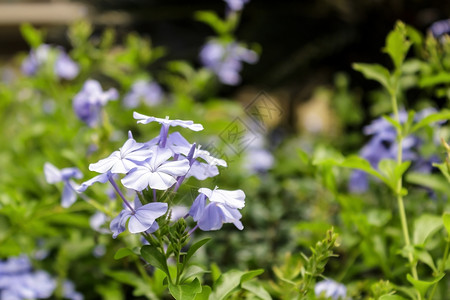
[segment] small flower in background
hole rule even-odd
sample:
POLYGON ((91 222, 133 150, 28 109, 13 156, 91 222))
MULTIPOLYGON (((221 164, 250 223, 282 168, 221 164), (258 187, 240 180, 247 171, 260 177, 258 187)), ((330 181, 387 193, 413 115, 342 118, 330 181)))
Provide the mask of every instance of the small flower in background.
POLYGON ((430 27, 429 30, 433 35, 435 38, 439 38, 445 34, 446 34, 450 33, 450 19, 445 19, 447 20, 442 20, 434 22, 430 27))
POLYGON ((81 179, 83 176, 81 172, 78 168, 65 168, 60 170, 50 163, 44 163, 44 172, 47 183, 54 184, 63 181, 64 183, 63 193, 62 197, 61 204, 64 208, 70 207, 76 200, 76 195, 77 185, 70 179, 72 178, 81 179))
POLYGON ((168 203, 155 202, 147 204, 142 206, 141 202, 136 198, 133 206, 130 204, 125 207, 116 218, 113 219, 110 224, 110 228, 113 233, 113 238, 116 238, 119 234, 125 230, 125 226, 128 220, 128 229, 132 234, 137 233, 146 232, 150 233, 155 231, 159 228, 156 219, 164 215, 167 211, 168 207, 168 203))
POLYGON ((163 92, 161 88, 157 83, 144 80, 139 80, 134 83, 131 88, 131 91, 124 97, 123 101, 123 105, 128 108, 135 108, 142 102, 149 106, 154 106, 158 104, 162 101, 163 96, 163 92))
MULTIPOLYGON (((368 143, 360 150, 360 156, 368 161, 376 169, 379 163, 383 159, 396 159, 398 146, 396 141, 397 137, 397 132, 390 122, 383 118, 380 118, 375 120, 363 129, 364 134, 373 136, 368 143)), ((419 171, 431 171, 434 158, 425 159, 419 156, 418 151, 422 143, 421 139, 413 135, 409 135, 402 140, 402 156, 403 160, 409 160, 413 162, 412 169, 419 171)), ((362 193, 367 191, 369 178, 365 172, 356 169, 351 175, 349 182, 349 190, 353 193, 362 193)), ((420 111, 415 114, 414 122, 418 122, 431 114, 437 111, 433 108, 427 108, 420 111)), ((406 122, 408 116, 406 110, 399 111, 400 123, 406 122)), ((436 126, 442 124, 442 122, 436 122, 436 126)))
POLYGON ((101 117, 101 111, 102 107, 106 105, 108 101, 112 100, 116 100, 118 97, 118 93, 116 89, 112 88, 104 92, 99 82, 95 80, 87 80, 84 84, 82 90, 74 97, 73 102, 73 108, 75 112, 79 119, 86 123, 88 126, 93 127, 97 125, 100 121, 101 117))
POLYGON ((69 80, 73 79, 78 75, 79 71, 79 67, 65 52, 61 51, 55 63, 54 69, 56 74, 61 78, 69 80))
POLYGON ((54 65, 54 72, 56 76, 60 78, 69 80, 73 79, 78 75, 79 71, 79 67, 67 54, 61 47, 53 48, 46 44, 43 44, 35 49, 31 50, 28 57, 23 61, 22 66, 22 71, 25 75, 30 76, 34 76, 39 70, 49 59, 52 52, 56 52, 56 59, 54 65))
POLYGON ((74 283, 69 280, 65 280, 63 283, 63 296, 65 299, 76 300, 83 300, 84 298, 84 296, 80 293, 75 290, 75 286, 74 283))
MULTIPOLYGON (((22 255, 17 257, 11 257, 4 261, 0 261, 0 299, 11 300, 40 299, 46 299, 52 296, 57 286, 55 279, 50 276, 47 272, 41 270, 33 271, 30 261, 26 256, 22 255)), ((63 294, 66 299, 77 300, 82 300, 84 296, 75 291, 73 283, 69 281, 65 281, 63 285, 63 294)))
POLYGON ((249 0, 224 0, 227 4, 229 8, 233 11, 241 11, 243 8, 245 4, 249 2, 249 0))
POLYGON ((316 284, 314 289, 316 297, 320 297, 326 296, 324 297, 330 298, 334 300, 343 299, 345 299, 347 291, 345 285, 339 283, 335 281, 328 279, 325 280, 317 283, 316 284))
POLYGON ((232 223, 240 230, 244 229, 240 219, 242 217, 238 209, 242 209, 245 205, 245 193, 241 190, 229 191, 218 189, 217 187, 213 190, 206 188, 199 189, 199 195, 195 200, 188 214, 193 217, 194 221, 196 221, 199 228, 204 231, 219 230, 224 223, 232 223), (206 198, 210 199, 210 203, 206 206, 206 198))
POLYGON ((100 233, 109 233, 110 231, 102 226, 106 223, 106 222, 108 218, 107 217, 104 213, 100 212, 96 212, 95 214, 91 216, 89 222, 92 229, 100 233))
POLYGON ((256 52, 245 48, 235 42, 224 44, 216 40, 211 40, 204 45, 200 53, 200 59, 203 65, 214 72, 222 83, 229 85, 236 85, 240 83, 241 79, 239 74, 242 69, 242 62, 245 62, 253 64, 258 61, 258 56, 256 52))

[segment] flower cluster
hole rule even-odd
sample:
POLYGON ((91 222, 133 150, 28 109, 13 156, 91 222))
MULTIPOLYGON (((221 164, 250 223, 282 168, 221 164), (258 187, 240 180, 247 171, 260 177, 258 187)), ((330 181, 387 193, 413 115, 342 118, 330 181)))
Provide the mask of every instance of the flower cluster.
POLYGON ((240 83, 241 79, 239 74, 242 68, 242 62, 245 62, 253 64, 258 61, 258 57, 257 53, 244 47, 236 42, 224 43, 217 40, 210 40, 203 47, 200 53, 200 58, 203 65, 214 72, 222 83, 229 85, 236 85, 240 83))
MULTIPOLYGON (((175 194, 185 179, 193 176, 200 180, 215 176, 219 173, 218 166, 227 167, 226 161, 214 157, 208 152, 195 143, 191 144, 178 132, 169 133, 169 128, 177 126, 196 131, 203 130, 203 126, 190 121, 174 120, 151 117, 134 112, 133 117, 141 124, 147 124, 155 121, 161 125, 160 134, 155 138, 142 144, 135 140, 130 132, 127 140, 122 147, 107 157, 89 165, 89 169, 100 174, 85 182, 75 189, 79 192, 84 192, 88 187, 97 182, 105 183, 109 181, 123 202, 123 209, 116 218, 111 221, 110 226, 114 238, 127 229, 132 233, 143 233, 147 234, 155 232, 159 227, 157 219, 164 216, 168 218, 172 203, 166 197, 164 201, 158 201, 158 190, 175 194), (136 196, 133 202, 128 201, 122 192, 114 177, 122 175, 120 182, 125 188, 135 191, 136 196), (153 202, 147 200, 143 195, 150 191, 153 196, 153 202)), ((216 187, 213 191, 207 188, 199 188, 199 195, 193 204, 189 212, 185 217, 192 216, 197 225, 195 227, 205 231, 221 229, 223 223, 233 223, 239 230, 244 228, 240 221, 241 215, 238 210, 243 208, 245 204, 245 194, 242 190, 230 191, 221 190, 216 187), (206 205, 206 197, 211 202, 206 205)))
MULTIPOLYGON (((16 300, 29 299, 48 299, 54 292, 57 285, 56 280, 50 276, 47 272, 41 270, 37 271, 33 271, 29 259, 25 256, 21 256, 17 257, 12 257, 4 261, 0 261, 0 299, 16 300)), ((64 299, 81 300, 83 299, 83 295, 75 291, 73 283, 69 281, 65 281, 62 288, 64 299)))
POLYGON ((93 127, 99 123, 101 119, 101 115, 102 107, 106 105, 108 101, 112 100, 116 100, 118 97, 118 93, 116 89, 112 88, 106 91, 103 90, 99 82, 95 80, 87 80, 84 84, 81 91, 74 97, 73 102, 73 108, 75 112, 79 119, 86 123, 88 126, 93 127))
POLYGON ((69 80, 73 79, 77 76, 79 72, 79 68, 78 64, 73 61, 62 48, 53 48, 49 45, 43 44, 35 49, 31 50, 28 57, 23 61, 22 66, 22 71, 25 75, 29 76, 33 76, 37 74, 40 69, 51 59, 53 52, 55 57, 53 69, 55 75, 60 78, 69 80))
POLYGON ((128 108, 135 108, 141 103, 139 102, 143 102, 148 106, 154 106, 158 104, 162 101, 163 96, 163 92, 160 86, 156 82, 152 82, 143 80, 138 80, 133 84, 129 93, 124 97, 123 101, 123 105, 128 108))
MULTIPOLYGON (((380 161, 384 159, 395 159, 397 156, 398 145, 397 140, 397 132, 390 122, 383 118, 380 118, 375 120, 370 124, 364 128, 364 134, 372 137, 365 146, 360 151, 360 156, 365 159, 376 169, 380 161)), ((434 158, 430 158, 426 159, 418 155, 418 150, 422 142, 417 136, 409 135, 402 140, 402 156, 403 160, 415 161, 413 168, 420 172, 429 173, 432 167, 432 162, 434 162, 434 158)), ((368 174, 360 170, 356 170, 351 175, 349 183, 349 190, 354 193, 361 193, 368 190, 368 174)), ((414 121, 417 122, 436 110, 429 108, 416 113, 414 121)), ((399 114, 400 123, 406 122, 408 115, 403 109, 399 114)))
POLYGON ((324 296, 328 299, 330 298, 334 300, 343 299, 347 298, 346 297, 347 290, 344 285, 330 279, 326 279, 326 280, 321 281, 316 284, 314 290, 316 297, 319 297, 324 296))

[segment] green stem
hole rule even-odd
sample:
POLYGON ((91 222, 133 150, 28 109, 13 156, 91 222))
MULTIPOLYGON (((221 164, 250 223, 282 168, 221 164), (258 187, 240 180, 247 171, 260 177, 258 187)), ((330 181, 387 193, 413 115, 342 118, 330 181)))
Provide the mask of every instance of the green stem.
MULTIPOLYGON (((400 177, 397 182, 397 191, 396 189, 398 206, 401 222, 403 235, 406 247, 408 248, 408 259, 411 266, 411 271, 413 278, 417 280, 418 276, 416 266, 414 262, 413 254, 409 250, 411 247, 411 243, 409 235, 408 226, 404 203, 402 193, 401 195, 402 185, 402 178, 400 177)), ((403 135, 401 129, 397 129, 398 140, 397 163, 399 166, 402 162, 402 158, 403 146, 402 148, 403 135)), ((400 119, 399 115, 397 99, 396 94, 396 89, 391 90, 391 95, 393 110, 397 123, 400 124, 400 119)))

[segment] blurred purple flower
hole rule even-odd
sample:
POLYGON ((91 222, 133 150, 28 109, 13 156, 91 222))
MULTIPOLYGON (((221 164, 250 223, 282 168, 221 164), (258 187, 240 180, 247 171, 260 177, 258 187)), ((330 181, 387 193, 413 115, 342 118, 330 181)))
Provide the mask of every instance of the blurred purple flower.
POLYGON ((83 300, 84 298, 84 296, 80 293, 75 290, 75 287, 73 282, 69 280, 65 280, 63 283, 62 289, 63 291, 63 296, 65 299, 76 300, 83 300))
POLYGON ((229 85, 236 85, 240 83, 241 79, 239 73, 242 68, 242 62, 245 62, 253 64, 258 61, 258 55, 254 51, 247 49, 240 45, 234 42, 226 44, 221 43, 215 40, 211 40, 204 45, 200 53, 200 58, 203 65, 214 72, 222 83, 229 85))
MULTIPOLYGON (((384 118, 380 118, 375 120, 363 129, 364 134, 373 136, 368 143, 360 150, 360 156, 368 161, 376 169, 379 163, 383 159, 396 159, 398 150, 397 135, 396 129, 384 118)), ((416 169, 416 163, 418 164, 424 160, 418 154, 418 149, 422 142, 417 136, 409 135, 402 140, 402 159, 415 162, 412 167, 416 169)), ((356 170, 351 175, 349 182, 349 190, 354 193, 361 193, 367 191, 368 187, 368 177, 366 173, 362 171, 356 170)), ((427 108, 420 111, 415 114, 414 122, 417 122, 430 115, 437 112, 434 108, 427 108)), ((399 112, 400 123, 407 122, 408 114, 404 109, 399 112)), ((416 170, 426 170, 425 164, 416 170)), ((431 162, 428 167, 431 168, 431 162)))
POLYGON ((438 38, 445 34, 446 34, 450 33, 450 19, 445 19, 447 20, 442 20, 434 22, 430 27, 429 29, 435 38, 438 38))
POLYGON ((86 123, 88 126, 92 127, 96 126, 99 122, 101 117, 101 110, 103 106, 105 106, 108 101, 112 100, 116 100, 118 97, 118 93, 116 89, 112 88, 104 92, 99 82, 95 80, 87 80, 84 84, 82 90, 74 97, 73 102, 73 107, 75 112, 79 119, 86 123))
POLYGON ((44 165, 44 172, 46 179, 47 183, 54 184, 60 182, 64 182, 63 194, 62 196, 61 205, 65 208, 70 207, 76 200, 76 191, 78 188, 76 184, 70 179, 72 178, 81 179, 83 175, 78 168, 65 168, 60 170, 47 161, 44 165))
POLYGON ((109 233, 109 230, 103 227, 103 226, 106 222, 108 218, 107 217, 104 213, 100 212, 96 212, 95 214, 91 216, 89 222, 92 229, 100 233, 109 233))
POLYGON ((18 257, 12 257, 3 262, 0 260, 0 299, 16 300, 15 299, 21 300, 28 299, 45 299, 50 297, 53 293, 56 287, 56 281, 47 273, 43 271, 32 271, 30 260, 25 256, 20 256, 18 257))
POLYGON ((30 76, 34 76, 39 70, 49 59, 52 52, 56 53, 56 58, 54 64, 54 72, 57 77, 65 79, 70 80, 74 78, 78 75, 79 71, 79 67, 67 54, 61 47, 56 48, 52 48, 51 45, 43 44, 35 49, 31 50, 28 57, 23 61, 22 66, 22 71, 25 75, 30 76))
POLYGON ((232 223, 240 230, 244 229, 240 219, 242 216, 238 210, 243 208, 245 205, 245 193, 241 190, 229 191, 221 190, 216 187, 213 191, 207 188, 203 188, 199 189, 199 195, 195 200, 188 214, 193 217, 194 221, 196 221, 199 228, 204 231, 219 230, 224 223, 232 223), (206 206, 206 198, 210 199, 210 203, 206 206))
POLYGON ((78 75, 79 71, 79 67, 65 52, 61 51, 55 63, 54 69, 57 76, 64 79, 71 80, 75 78, 78 75))
POLYGON ((123 105, 128 108, 136 108, 142 100, 147 106, 152 106, 156 105, 160 103, 163 97, 163 92, 161 88, 157 83, 143 80, 139 80, 134 83, 131 88, 131 91, 124 97, 123 101, 123 105))
POLYGON ((248 0, 224 0, 227 4, 229 8, 233 11, 238 11, 242 10, 244 5, 250 1, 248 0))
POLYGON ((347 289, 346 289, 345 285, 339 283, 335 281, 328 279, 316 283, 314 290, 316 297, 323 296, 333 299, 333 300, 344 299, 346 298, 347 289))

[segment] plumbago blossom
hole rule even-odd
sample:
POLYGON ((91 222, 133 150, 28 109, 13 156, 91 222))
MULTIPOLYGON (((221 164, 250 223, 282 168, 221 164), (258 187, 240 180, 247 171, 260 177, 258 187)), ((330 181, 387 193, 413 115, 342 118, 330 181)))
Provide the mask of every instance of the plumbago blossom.
MULTIPOLYGON (((192 121, 174 120, 153 117, 134 112, 133 116, 139 124, 159 123, 161 127, 159 135, 147 142, 140 143, 133 139, 131 132, 123 146, 106 158, 102 159, 95 163, 90 164, 89 169, 100 174, 79 185, 77 192, 84 192, 88 187, 97 182, 104 183, 109 181, 123 202, 123 209, 109 224, 114 238, 127 229, 131 234, 142 233, 145 237, 159 229, 158 218, 164 218, 174 220, 171 210, 173 204, 167 195, 175 195, 182 183, 188 178, 192 176, 200 180, 215 176, 219 173, 218 166, 226 167, 227 163, 223 160, 214 157, 208 152, 195 143, 190 143, 178 132, 169 133, 170 127, 180 127, 196 131, 203 131, 203 126, 192 121), (136 196, 133 202, 127 200, 115 179, 122 175, 120 182, 124 188, 135 191, 136 196), (146 199, 145 195, 153 194, 153 199, 146 199)), ((187 213, 184 217, 192 216, 197 225, 192 230, 199 228, 206 231, 220 229, 224 223, 233 223, 239 229, 243 229, 239 210, 245 206, 245 195, 242 190, 228 191, 216 189, 200 188, 199 195, 194 202, 191 209, 185 208, 187 213), (206 206, 206 197, 211 202, 206 206)))
POLYGON ((73 98, 73 108, 75 113, 80 120, 84 122, 91 127, 98 125, 101 119, 101 114, 102 108, 106 105, 108 101, 112 100, 116 100, 118 97, 118 93, 116 89, 112 88, 106 91, 103 90, 99 82, 95 80, 90 79, 85 82, 83 86, 81 91, 73 98))
POLYGON ((44 164, 44 172, 47 183, 54 184, 60 182, 64 182, 63 192, 61 201, 61 205, 65 208, 70 207, 76 200, 76 190, 77 186, 76 183, 71 180, 72 178, 81 179, 83 175, 79 169, 75 168, 65 168, 60 170, 50 163, 48 162, 44 164))
POLYGON ((214 72, 222 83, 229 85, 236 85, 240 83, 241 79, 239 74, 242 69, 243 62, 253 64, 258 61, 258 54, 255 52, 244 47, 236 42, 224 43, 218 40, 209 40, 203 47, 200 52, 200 59, 203 65, 214 72))
POLYGON ((347 290, 345 286, 345 285, 339 283, 335 281, 330 279, 326 279, 326 280, 321 281, 316 284, 314 290, 316 297, 318 297, 325 296, 325 297, 333 299, 333 300, 346 299, 347 290))
MULTIPOLYGON (((360 156, 368 161, 374 168, 378 168, 380 161, 384 159, 396 159, 398 146, 397 141, 397 134, 396 130, 389 121, 384 118, 380 118, 375 120, 363 129, 364 135, 370 135, 371 139, 368 142, 360 151, 360 156)), ((420 172, 431 173, 432 163, 437 161, 435 157, 424 158, 419 155, 419 151, 422 141, 418 136, 410 135, 403 139, 402 144, 402 159, 408 161, 413 161, 412 168, 420 172)), ((349 184, 349 190, 354 193, 362 193, 368 190, 369 181, 368 174, 361 170, 357 170, 351 173, 349 184)), ((432 108, 427 108, 420 111, 415 114, 414 122, 417 122, 429 115, 437 111, 432 108)), ((399 113, 400 124, 406 122, 408 115, 405 110, 401 110, 399 113)))
POLYGON ((23 61, 22 66, 22 71, 25 75, 30 76, 34 76, 45 64, 50 58, 54 52, 55 58, 53 69, 55 75, 60 78, 69 80, 73 79, 77 76, 79 72, 79 68, 78 64, 73 61, 65 51, 61 48, 53 48, 47 44, 43 44, 34 49, 31 50, 28 57, 23 61))
POLYGON ((142 102, 149 106, 154 106, 158 104, 162 101, 163 96, 163 92, 161 87, 155 82, 148 81, 144 80, 138 80, 133 84, 129 93, 124 97, 123 101, 123 105, 128 108, 135 108, 142 102))
POLYGON ((242 209, 245 205, 245 193, 241 190, 231 191, 221 190, 216 187, 213 191, 207 188, 199 188, 199 195, 194 202, 188 214, 193 217, 194 221, 196 221, 199 228, 204 231, 219 230, 224 223, 232 223, 240 230, 244 229, 240 220, 241 215, 238 209, 242 209), (211 202, 206 206, 206 198, 211 202))
MULTIPOLYGON (((34 271, 30 261, 27 256, 23 255, 16 257, 11 257, 4 261, 0 260, 0 299, 10 300, 41 299, 47 299, 52 296, 57 286, 57 281, 46 272, 41 270, 34 271)), ((74 285, 71 281, 67 280, 62 284, 62 290, 64 299, 81 300, 84 298, 82 294, 76 292, 74 285)))

